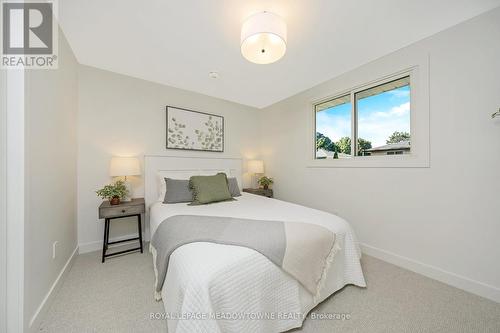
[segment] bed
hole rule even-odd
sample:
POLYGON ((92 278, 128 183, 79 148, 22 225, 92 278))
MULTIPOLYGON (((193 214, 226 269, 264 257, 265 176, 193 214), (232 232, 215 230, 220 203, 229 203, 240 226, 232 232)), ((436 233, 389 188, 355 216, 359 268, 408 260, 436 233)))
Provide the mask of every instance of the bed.
POLYGON ((283 332, 302 325, 305 314, 333 293, 348 284, 366 287, 360 263, 361 254, 354 234, 348 223, 340 217, 321 211, 282 201, 244 193, 233 201, 191 207, 184 203, 166 204, 161 203, 161 180, 164 176, 185 178, 193 174, 209 174, 222 171, 241 180, 241 159, 201 159, 151 156, 146 158, 146 202, 149 208, 147 221, 150 237, 154 235, 159 225, 168 217, 182 215, 223 216, 248 219, 299 222, 320 225, 334 232, 339 250, 327 270, 325 282, 322 286, 318 297, 314 297, 297 281, 257 251, 245 247, 204 242, 199 242, 183 245, 172 253, 161 293, 169 333, 202 332, 283 332))

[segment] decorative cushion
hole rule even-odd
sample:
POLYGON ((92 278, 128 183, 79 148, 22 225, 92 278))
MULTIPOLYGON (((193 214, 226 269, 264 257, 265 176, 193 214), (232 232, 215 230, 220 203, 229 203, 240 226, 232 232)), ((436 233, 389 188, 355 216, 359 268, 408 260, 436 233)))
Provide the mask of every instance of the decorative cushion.
POLYGON ((225 173, 219 173, 212 176, 192 176, 189 181, 189 186, 193 193, 193 200, 191 204, 192 205, 208 204, 208 203, 224 201, 228 200, 232 200, 231 194, 229 191, 228 181, 225 173))
POLYGON ((193 193, 189 186, 189 180, 182 180, 167 178, 165 178, 166 186, 166 190, 164 199, 163 203, 174 203, 193 202, 193 193))
POLYGON ((232 197, 242 196, 238 185, 237 179, 233 177, 229 178, 228 177, 228 181, 229 191, 232 197))

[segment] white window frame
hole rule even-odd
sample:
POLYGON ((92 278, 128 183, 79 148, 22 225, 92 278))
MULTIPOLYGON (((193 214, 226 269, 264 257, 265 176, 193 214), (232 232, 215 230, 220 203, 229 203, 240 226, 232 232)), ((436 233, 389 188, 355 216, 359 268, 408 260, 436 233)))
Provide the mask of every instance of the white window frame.
POLYGON ((394 68, 398 63, 386 62, 375 70, 373 68, 376 64, 372 63, 352 72, 346 75, 345 81, 338 78, 339 83, 334 81, 332 85, 339 86, 345 85, 347 89, 339 89, 333 94, 311 100, 311 110, 308 122, 310 123, 308 134, 310 138, 310 151, 307 167, 342 167, 403 168, 407 167, 414 168, 423 168, 430 167, 429 124, 429 59, 426 55, 419 58, 418 65, 407 67, 401 70, 389 71, 388 68, 394 68), (356 93, 406 76, 410 76, 410 129, 412 140, 410 154, 373 156, 355 156, 357 141, 352 139, 356 137, 356 104, 354 98, 356 93), (336 159, 316 159, 316 105, 350 94, 351 98, 351 145, 352 158, 336 159), (349 81, 353 83, 348 87, 349 81))
POLYGON ((317 123, 316 118, 317 113, 316 108, 319 104, 330 101, 350 95, 351 111, 351 158, 370 157, 373 156, 356 156, 357 148, 358 126, 357 122, 358 118, 356 94, 363 91, 403 78, 408 77, 410 78, 410 133, 413 133, 411 116, 412 110, 412 96, 411 92, 412 88, 412 76, 411 71, 399 73, 398 75, 391 76, 369 84, 351 89, 347 92, 333 97, 324 99, 314 104, 313 103, 314 115, 314 130, 313 135, 315 136, 317 131, 316 124, 317 123))

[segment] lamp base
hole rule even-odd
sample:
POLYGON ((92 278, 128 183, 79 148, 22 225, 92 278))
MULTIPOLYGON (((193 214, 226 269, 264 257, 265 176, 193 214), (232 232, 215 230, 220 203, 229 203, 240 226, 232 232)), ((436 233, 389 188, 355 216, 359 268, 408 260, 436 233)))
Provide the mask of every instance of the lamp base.
POLYGON ((125 179, 124 183, 128 193, 127 196, 123 197, 121 200, 121 202, 128 202, 132 201, 132 186, 130 182, 125 179))

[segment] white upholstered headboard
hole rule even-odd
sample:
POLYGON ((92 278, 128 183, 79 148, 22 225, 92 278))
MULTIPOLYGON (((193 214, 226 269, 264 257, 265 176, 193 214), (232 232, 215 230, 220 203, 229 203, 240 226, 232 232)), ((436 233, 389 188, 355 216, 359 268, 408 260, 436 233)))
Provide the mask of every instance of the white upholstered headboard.
POLYGON ((238 158, 215 158, 193 157, 169 156, 145 155, 144 160, 146 216, 146 234, 149 238, 149 206, 157 201, 159 196, 159 182, 165 177, 180 179, 188 179, 190 175, 212 175, 218 172, 225 172, 228 176, 237 178, 239 187, 242 188, 242 159, 238 158))

